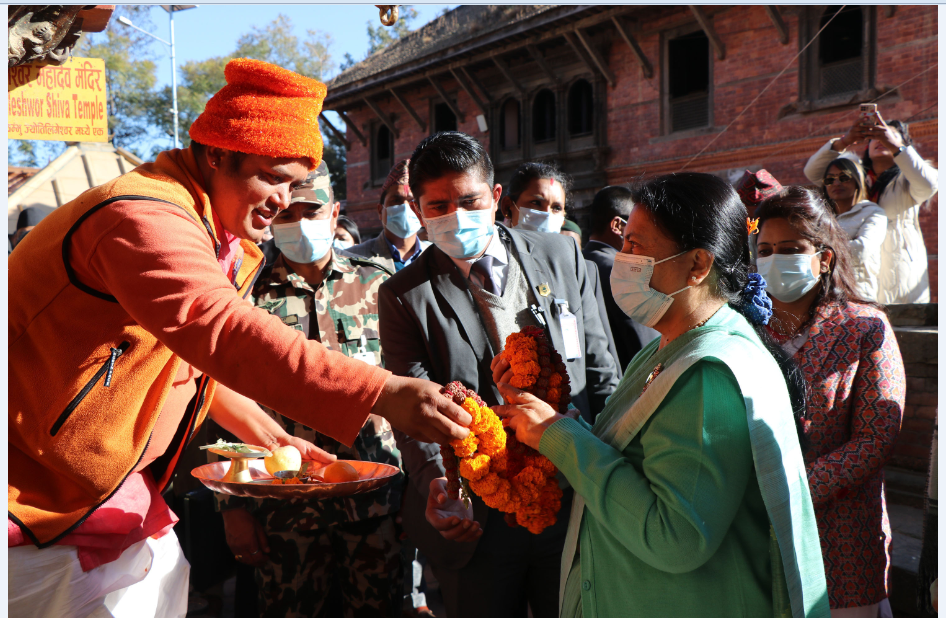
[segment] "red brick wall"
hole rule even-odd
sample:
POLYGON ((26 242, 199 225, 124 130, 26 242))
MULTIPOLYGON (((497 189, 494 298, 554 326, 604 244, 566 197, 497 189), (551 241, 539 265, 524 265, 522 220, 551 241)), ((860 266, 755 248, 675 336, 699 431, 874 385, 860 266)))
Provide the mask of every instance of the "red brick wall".
MULTIPOLYGON (((370 158, 370 130, 379 122, 376 115, 366 106, 348 114, 369 141, 364 147, 349 130, 346 137, 352 142, 352 148, 348 151, 347 204, 346 209, 347 215, 355 220, 361 228, 379 229, 381 225, 377 210, 381 182, 375 183, 371 181, 370 158)), ((430 131, 422 132, 419 126, 397 101, 390 97, 374 101, 383 113, 395 116, 395 126, 398 132, 394 147, 396 161, 410 157, 418 143, 429 135, 430 131)), ((458 130, 478 138, 488 148, 488 134, 481 133, 478 128, 476 117, 480 112, 471 98, 451 80, 440 85, 453 97, 464 114, 463 122, 458 122, 458 130)), ((420 88, 415 88, 409 93, 402 94, 430 130, 429 98, 437 98, 436 91, 429 84, 420 88)))
MULTIPOLYGON (((784 184, 807 183, 802 171, 806 159, 830 137, 842 135, 856 119, 856 109, 787 114, 779 120, 779 111, 798 99, 798 61, 790 62, 799 51, 798 7, 782 10, 789 32, 789 43, 781 46, 773 25, 762 6, 705 7, 712 16, 713 25, 726 47, 726 59, 713 61, 713 130, 668 137, 661 132, 661 31, 696 22, 686 7, 655 7, 634 34, 655 69, 653 78, 644 78, 638 61, 624 41, 615 35, 604 55, 617 81, 607 88, 607 143, 611 150, 605 165, 610 184, 629 182, 641 175, 678 171, 705 146, 707 151, 687 166, 687 170, 719 173, 762 165, 784 184), (789 68, 725 133, 719 134, 787 64, 789 68)), ((935 6, 900 6, 887 18, 885 7, 877 7, 877 73, 875 83, 879 88, 902 87, 878 102, 884 119, 911 119, 911 130, 921 154, 937 164, 938 125, 937 112, 938 82, 936 69, 920 74, 937 62, 937 10, 935 6)), ((369 152, 349 131, 348 211, 362 227, 379 227, 376 209, 378 190, 369 181, 369 152)), ((397 102, 390 98, 376 101, 383 112, 396 114, 399 136, 394 144, 397 158, 406 158, 425 135, 397 102)), ((932 297, 935 303, 938 275, 937 199, 920 214, 928 250, 932 297)), ((449 93, 454 93, 466 118, 459 128, 486 143, 489 137, 478 130, 475 118, 480 111, 450 77, 443 84, 449 93)), ((436 94, 428 84, 404 94, 421 118, 429 123, 429 98, 436 94)), ((363 108, 349 113, 358 126, 377 120, 370 110, 363 108)))

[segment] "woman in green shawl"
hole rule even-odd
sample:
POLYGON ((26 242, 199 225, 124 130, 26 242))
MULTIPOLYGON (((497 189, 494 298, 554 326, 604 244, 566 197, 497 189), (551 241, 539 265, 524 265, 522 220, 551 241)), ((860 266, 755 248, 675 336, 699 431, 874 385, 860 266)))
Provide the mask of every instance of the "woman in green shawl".
POLYGON ((772 313, 760 276, 749 273, 748 222, 744 206, 730 184, 712 175, 687 173, 660 177, 636 189, 622 252, 616 258, 610 281, 616 303, 631 317, 663 335, 643 349, 627 367, 624 378, 593 426, 558 414, 545 403, 504 383, 508 364, 494 360, 494 373, 507 404, 494 408, 516 432, 517 438, 549 457, 576 490, 562 565, 560 599, 562 616, 641 617, 829 617, 817 526, 811 503, 799 439, 805 402, 798 371, 760 329, 772 313))

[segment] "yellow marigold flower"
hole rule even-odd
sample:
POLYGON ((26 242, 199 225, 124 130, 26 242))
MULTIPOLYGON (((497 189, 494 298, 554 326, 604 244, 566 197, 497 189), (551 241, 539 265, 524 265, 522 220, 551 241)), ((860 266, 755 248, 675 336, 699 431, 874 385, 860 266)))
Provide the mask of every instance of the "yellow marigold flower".
POLYGON ((464 403, 464 408, 473 415, 473 420, 470 426, 470 430, 478 435, 488 432, 492 424, 492 419, 498 419, 498 417, 489 407, 481 407, 471 399, 466 400, 472 404, 469 409, 464 403))
POLYGON ((499 417, 490 411, 489 429, 478 436, 479 450, 490 457, 494 457, 505 450, 506 446, 506 435, 499 417))
POLYGON ((475 431, 472 427, 480 421, 481 413, 481 408, 474 399, 468 397, 464 401, 461 407, 472 415, 471 431, 475 431))
POLYGON ((453 447, 455 455, 461 459, 472 455, 477 451, 478 440, 474 433, 472 430, 464 440, 454 440, 449 444, 453 447))
POLYGON ((460 461, 459 470, 460 475, 471 481, 476 481, 486 476, 489 471, 490 459, 486 454, 478 454, 460 461))

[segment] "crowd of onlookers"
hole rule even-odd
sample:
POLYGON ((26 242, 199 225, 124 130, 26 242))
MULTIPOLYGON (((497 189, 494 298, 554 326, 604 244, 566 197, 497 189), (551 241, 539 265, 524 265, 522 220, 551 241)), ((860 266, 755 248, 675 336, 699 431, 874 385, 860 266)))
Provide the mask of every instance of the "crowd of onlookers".
MULTIPOLYGON (((497 199, 496 229, 488 218, 453 221, 463 234, 445 234, 439 227, 440 211, 421 202, 417 191, 453 199, 442 180, 458 174, 426 151, 437 149, 426 140, 411 159, 396 164, 380 191, 377 209, 383 228, 375 238, 363 239, 353 221, 339 214, 324 165, 309 178, 326 193, 304 187, 293 194, 293 205, 273 220, 272 239, 262 246, 271 264, 255 286, 255 303, 330 346, 352 355, 366 352, 397 373, 479 385, 493 374, 461 344, 480 339, 496 353, 507 333, 534 321, 535 293, 528 284, 548 285, 574 315, 593 310, 598 320, 583 323, 578 409, 590 428, 624 373, 634 373, 635 356, 661 334, 654 314, 628 312, 626 287, 613 268, 643 240, 628 235, 628 222, 641 199, 664 200, 669 213, 652 212, 649 216, 675 249, 695 248, 695 227, 711 228, 726 198, 710 177, 679 175, 687 196, 675 192, 673 175, 640 187, 610 186, 600 190, 585 210, 589 227, 583 231, 571 218, 571 179, 551 162, 525 162, 501 186, 469 199, 497 199), (461 266, 466 255, 486 246, 495 231, 507 251, 486 250, 489 264, 461 266), (510 236, 508 230, 569 236, 576 246, 535 244, 536 235, 510 236), (296 226, 318 220, 326 223, 301 252, 296 226), (415 261, 423 264, 386 282, 415 261), (454 263, 463 277, 451 282, 454 263), (687 208, 703 212, 687 219, 687 208)), ((746 251, 763 280, 772 315, 761 329, 808 387, 798 424, 810 496, 817 522, 832 616, 890 616, 887 598, 891 536, 883 489, 883 471, 899 431, 906 384, 899 352, 883 304, 929 302, 927 260, 919 225, 919 209, 936 191, 936 170, 916 152, 905 123, 857 124, 844 136, 832 139, 804 165, 811 186, 783 186, 765 170, 747 173, 735 186, 752 226, 746 251)), ((233 552, 246 557, 256 547, 242 537, 267 539, 268 555, 256 561, 262 615, 325 615, 365 607, 393 616, 403 595, 407 615, 431 615, 424 596, 423 565, 433 567, 450 616, 499 615, 524 616, 527 604, 535 617, 557 615, 559 569, 572 493, 566 489, 558 524, 534 538, 523 529, 512 529, 475 502, 469 517, 444 509, 441 518, 477 523, 455 532, 430 511, 431 481, 443 473, 436 449, 396 435, 382 422, 368 423, 351 449, 270 411, 290 431, 343 458, 364 458, 401 465, 408 479, 363 497, 306 504, 220 499, 233 552), (231 509, 243 510, 239 524, 231 509)), ((754 508, 743 484, 730 479, 732 499, 754 508)), ((484 155, 463 140, 442 147, 484 155)), ((482 163, 471 159, 467 169, 482 173, 482 163)))
MULTIPOLYGON (((906 386, 903 364, 884 305, 930 302, 927 256, 920 228, 920 209, 937 192, 936 171, 913 147, 905 122, 856 123, 845 135, 828 141, 803 167, 811 186, 784 186, 764 170, 748 172, 734 187, 712 174, 678 174, 599 190, 585 207, 586 230, 574 223, 571 179, 552 162, 524 162, 508 178, 494 179, 489 157, 476 140, 457 132, 432 135, 392 169, 378 196, 379 235, 363 239, 355 222, 341 214, 324 161, 292 194, 290 205, 275 216, 262 248, 267 264, 247 298, 311 340, 400 376, 462 382, 507 416, 519 437, 551 458, 562 473, 564 493, 557 523, 537 535, 509 525, 475 496, 470 506, 446 498, 439 446, 411 439, 372 415, 350 447, 267 408, 266 412, 284 431, 333 456, 399 465, 406 475, 372 493, 317 502, 258 500, 218 495, 228 543, 240 562, 256 567, 259 607, 239 610, 264 616, 432 615, 425 598, 424 566, 435 574, 448 616, 552 616, 755 615, 801 600, 816 613, 821 601, 834 618, 889 616, 890 532, 882 476, 900 429, 906 386), (498 356, 508 335, 530 325, 543 327, 566 360, 575 418, 562 418, 509 387, 498 356), (824 583, 804 579, 807 559, 823 559, 824 583), (742 411, 753 392, 764 401, 757 426, 742 411), (649 404, 640 423, 621 440, 625 415, 649 404), (730 350, 721 333, 765 345, 730 350), (787 533, 772 500, 793 504, 787 533), (771 487, 766 473, 788 479, 784 495, 771 487), (789 435, 761 436, 758 427, 790 427, 789 435), (802 550, 804 530, 816 531, 819 543, 802 550), (660 380, 680 358, 699 360, 660 380), (826 586, 826 600, 804 596, 826 586)), ((22 211, 10 251, 46 213, 34 207, 22 211)))

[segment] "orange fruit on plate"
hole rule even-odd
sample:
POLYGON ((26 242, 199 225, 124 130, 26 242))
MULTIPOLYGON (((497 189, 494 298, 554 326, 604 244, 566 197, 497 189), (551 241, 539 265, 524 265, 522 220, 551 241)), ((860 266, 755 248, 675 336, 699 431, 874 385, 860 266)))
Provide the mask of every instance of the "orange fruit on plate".
POLYGON ((359 479, 359 475, 356 469, 349 463, 345 461, 337 461, 326 466, 323 473, 323 477, 326 482, 334 483, 354 481, 359 479))

